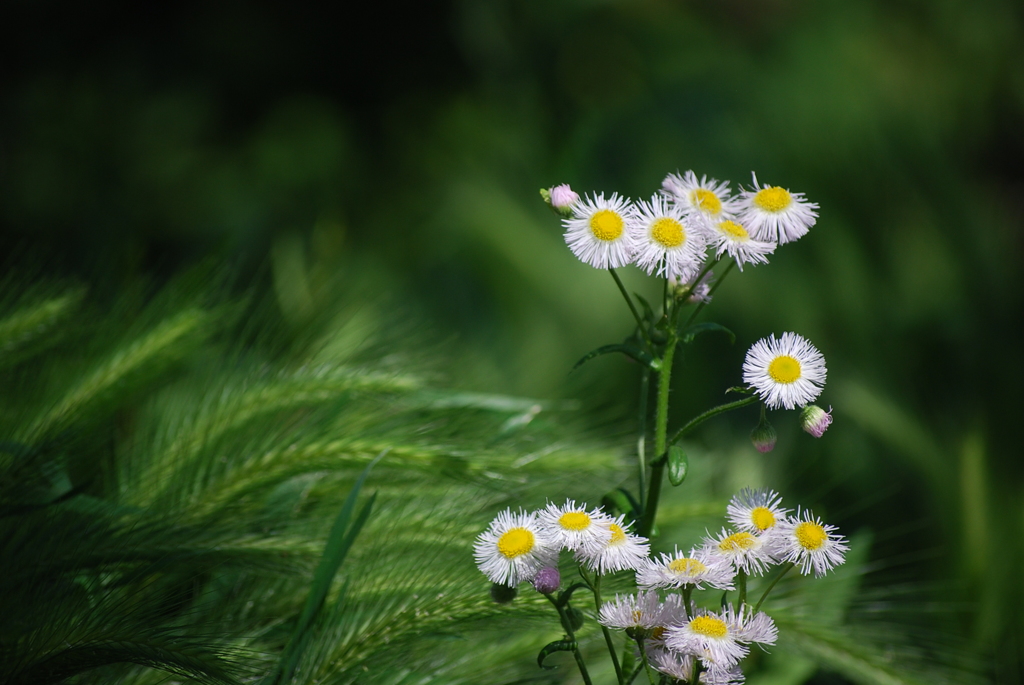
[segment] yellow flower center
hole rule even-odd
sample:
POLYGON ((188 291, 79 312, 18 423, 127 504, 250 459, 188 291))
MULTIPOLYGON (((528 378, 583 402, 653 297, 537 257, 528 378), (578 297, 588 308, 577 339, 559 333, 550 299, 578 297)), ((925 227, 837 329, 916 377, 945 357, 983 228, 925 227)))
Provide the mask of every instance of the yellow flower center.
POLYGON ((736 240, 742 241, 746 241, 750 238, 749 234, 743 226, 731 220, 719 222, 718 227, 721 232, 736 240))
POLYGON ((643 615, 641 611, 635 610, 632 614, 633 623, 638 624, 642 621, 643 615))
POLYGON ((610 524, 612 535, 610 540, 610 544, 620 543, 626 539, 626 535, 623 529, 618 525, 614 523, 610 524))
POLYGON ((769 212, 779 212, 787 208, 790 204, 792 200, 790 193, 786 190, 780 187, 771 187, 760 190, 754 197, 753 202, 762 209, 769 212))
POLYGON ((568 530, 577 531, 584 530, 590 525, 591 521, 589 515, 584 512, 568 512, 559 517, 559 524, 564 528, 568 530))
POLYGON ((663 626, 659 626, 652 629, 651 637, 656 640, 662 639, 667 629, 663 626))
POLYGON ((734 552, 750 550, 756 545, 757 539, 754 535, 748 532, 738 532, 723 539, 718 545, 720 550, 726 552, 734 552))
POLYGON ((703 188, 698 188, 691 191, 690 197, 691 203, 699 209, 712 214, 719 214, 722 209, 721 201, 713 192, 703 188))
POLYGON ((533 549, 535 540, 533 533, 525 528, 512 528, 501 536, 498 541, 497 546, 499 552, 508 559, 512 559, 528 553, 533 549))
POLYGON ((727 637, 728 629, 724 621, 710 616, 698 616, 689 622, 690 628, 694 633, 708 637, 719 638, 727 637))
POLYGON ((662 217, 653 222, 651 229, 651 237, 654 241, 667 248, 677 247, 681 245, 685 242, 686 238, 684 230, 680 222, 668 217, 662 217))
POLYGON ((788 355, 780 355, 772 360, 768 368, 768 374, 775 382, 787 384, 795 382, 801 377, 801 365, 799 361, 793 357, 788 355))
POLYGON ((775 516, 767 507, 756 507, 751 511, 750 516, 751 521, 755 527, 762 531, 774 526, 776 521, 775 516))
POLYGON ((600 240, 605 241, 613 241, 617 239, 622 235, 624 223, 622 217, 617 213, 608 209, 603 209, 594 213, 591 217, 589 223, 593 235, 600 240))
POLYGON ((682 574, 689 576, 694 576, 704 572, 707 567, 699 560, 691 558, 678 558, 668 564, 668 568, 675 573, 682 574))
POLYGON ((811 551, 819 549, 824 544, 827 539, 827 534, 822 525, 815 522, 807 522, 799 523, 794 530, 794 534, 798 542, 803 548, 811 551))

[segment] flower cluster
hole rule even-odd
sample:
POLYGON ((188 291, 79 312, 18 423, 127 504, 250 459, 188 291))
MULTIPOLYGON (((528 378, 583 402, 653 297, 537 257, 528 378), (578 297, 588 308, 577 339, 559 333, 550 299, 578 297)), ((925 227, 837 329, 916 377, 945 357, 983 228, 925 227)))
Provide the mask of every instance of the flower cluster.
POLYGON ((547 196, 553 208, 562 213, 566 242, 578 258, 597 269, 616 268, 632 263, 649 273, 687 283, 700 273, 708 248, 718 257, 728 254, 742 271, 744 264, 767 263, 767 256, 779 246, 799 239, 815 224, 817 205, 805 200, 802 193, 793 193, 779 186, 759 185, 754 175, 752 187, 735 195, 730 192, 728 182, 697 176, 692 170, 681 174, 668 174, 660 191, 649 200, 632 202, 614 193, 609 197, 596 193, 581 198, 566 185, 551 188, 547 196))
POLYGON ((570 499, 562 506, 551 504, 538 511, 513 513, 510 509, 500 513, 485 532, 478 536, 474 549, 476 562, 481 571, 494 583, 510 586, 533 580, 541 569, 557 567, 560 550, 570 550, 581 567, 602 575, 635 568, 649 554, 649 545, 645 538, 632 534, 623 516, 613 517, 598 509, 588 510, 586 505, 578 506, 570 499))
POLYGON ((673 552, 650 557, 648 541, 630 533, 621 516, 617 518, 570 500, 560 506, 553 504, 532 513, 503 511, 478 538, 474 549, 478 567, 493 582, 511 586, 528 580, 548 596, 559 589, 558 558, 560 550, 570 550, 581 569, 581 576, 590 584, 589 570, 597 576, 632 569, 638 589, 634 594, 620 595, 600 606, 598 620, 604 627, 622 629, 638 644, 651 667, 675 679, 690 683, 695 666, 700 668, 700 681, 709 685, 744 682, 738 662, 749 653, 750 644, 772 645, 778 634, 772 618, 745 603, 746 578, 763 575, 779 564, 790 564, 802 574, 820 576, 842 563, 848 548, 843 537, 808 511, 783 509, 780 495, 772 491, 744 489, 732 498, 726 511, 730 527, 705 537, 700 544, 684 552, 677 546, 673 552), (700 607, 693 598, 692 591, 706 589, 733 591, 741 590, 735 605, 724 604, 717 612, 700 607))

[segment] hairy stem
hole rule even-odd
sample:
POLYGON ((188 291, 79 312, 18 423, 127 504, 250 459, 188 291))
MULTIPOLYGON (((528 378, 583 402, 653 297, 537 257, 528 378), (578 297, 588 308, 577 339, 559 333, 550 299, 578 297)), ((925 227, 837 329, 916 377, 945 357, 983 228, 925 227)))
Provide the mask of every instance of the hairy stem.
POLYGON ((787 572, 795 566, 792 562, 788 562, 782 569, 765 590, 755 606, 752 613, 756 613, 771 591, 779 581, 787 572))
POLYGON ((649 367, 644 367, 641 377, 641 388, 638 417, 639 433, 637 444, 639 475, 639 496, 641 513, 646 509, 646 455, 645 451, 646 443, 647 408, 648 403, 650 372, 649 367))
POLYGON ((617 273, 612 267, 608 269, 633 315, 639 329, 641 335, 650 347, 651 343, 647 329, 634 304, 617 273))
MULTIPOLYGON (((544 592, 544 596, 552 603, 558 613, 563 628, 569 640, 576 642, 575 636, 571 621, 567 613, 568 609, 568 602, 565 607, 559 605, 556 599, 550 594, 544 592)), ((582 655, 577 647, 572 650, 582 678, 586 685, 592 685, 592 681, 588 672, 582 655)))
MULTIPOLYGON (((624 683, 622 671, 611 634, 607 627, 602 625, 602 630, 613 666, 616 674, 616 682, 620 685, 624 683)), ((595 573, 593 580, 587 575, 581 566, 579 570, 580 574, 592 591, 595 599, 596 612, 599 614, 603 603, 600 591, 600 585, 601 577, 599 573, 595 573)))
POLYGON ((705 421, 718 415, 724 413, 761 401, 757 396, 750 396, 741 400, 720 405, 708 410, 692 419, 675 433, 672 438, 667 442, 669 446, 674 444, 683 437, 705 421))
POLYGON ((667 448, 667 430, 670 383, 676 344, 675 332, 671 330, 658 372, 658 390, 655 423, 655 460, 648 489, 647 505, 644 510, 639 534, 645 537, 649 537, 655 522, 666 460, 662 458, 667 448))

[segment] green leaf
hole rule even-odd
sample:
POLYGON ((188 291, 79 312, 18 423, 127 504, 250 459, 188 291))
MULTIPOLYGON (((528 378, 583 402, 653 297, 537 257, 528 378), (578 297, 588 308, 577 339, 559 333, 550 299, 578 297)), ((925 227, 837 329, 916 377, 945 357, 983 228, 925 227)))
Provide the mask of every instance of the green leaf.
POLYGON ((332 528, 320 562, 315 572, 309 595, 291 638, 283 652, 278 666, 269 679, 270 683, 290 682, 295 669, 310 640, 312 633, 310 629, 323 606, 330 587, 350 548, 369 516, 376 494, 372 495, 360 511, 354 523, 349 527, 357 496, 370 470, 385 453, 381 454, 363 470, 348 496, 332 528))
POLYGON ((633 496, 628 491, 623 488, 619 488, 605 494, 602 498, 602 504, 604 508, 610 512, 617 511, 625 515, 627 520, 631 521, 636 521, 640 516, 640 508, 639 504, 633 496))
POLYGON ((554 669, 554 666, 545 666, 543 662, 548 655, 560 651, 568 651, 573 652, 577 649, 577 645, 576 641, 570 640, 561 640, 551 642, 543 648, 538 655, 537 661, 540 668, 548 670, 554 669))
POLYGON ((681 447, 674 445, 669 448, 667 464, 669 480, 673 486, 678 486, 685 480, 689 467, 688 457, 681 447))
POLYGON ((653 359, 650 355, 636 347, 630 345, 620 344, 609 344, 598 348, 590 352, 582 358, 574 365, 570 371, 571 373, 588 361, 598 356, 614 352, 619 352, 646 366, 652 366, 653 359))
POLYGON ((735 334, 729 329, 719 324, 712 322, 703 322, 691 326, 687 328, 681 333, 680 337, 681 343, 688 344, 698 336, 707 332, 721 332, 727 334, 730 339, 730 343, 735 343, 735 334))
POLYGON ((578 589, 587 586, 582 583, 575 583, 559 593, 556 602, 558 606, 565 606, 571 599, 573 593, 578 589))

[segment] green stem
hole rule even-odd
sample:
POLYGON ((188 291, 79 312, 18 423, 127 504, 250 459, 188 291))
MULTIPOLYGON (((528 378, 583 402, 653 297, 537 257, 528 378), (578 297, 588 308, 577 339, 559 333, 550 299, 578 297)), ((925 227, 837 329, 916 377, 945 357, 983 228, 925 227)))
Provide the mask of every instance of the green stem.
MULTIPOLYGON (((610 632, 607 627, 602 625, 602 630, 613 666, 616 674, 616 682, 623 685, 623 674, 615 649, 613 640, 610 632)), ((600 592, 600 586, 601 576, 597 573, 592 581, 585 573, 580 566, 580 572, 586 582, 593 592, 597 613, 599 614, 603 603, 600 592)))
POLYGON ((639 427, 639 434, 637 446, 639 466, 639 485, 640 511, 644 511, 646 507, 646 456, 645 452, 647 413, 647 409, 649 390, 650 367, 643 367, 641 379, 641 388, 638 419, 639 427))
MULTIPOLYGON (((735 265, 736 261, 732 259, 715 283, 710 288, 706 299, 709 301, 714 293, 735 265)), ((697 317, 707 303, 708 302, 702 300, 691 314, 684 327, 685 330, 697 317)), ((700 272, 701 279, 707 270, 700 272)), ((700 281, 695 281, 695 284, 700 281)))
POLYGON ((691 677, 690 681, 691 685, 700 685, 700 674, 702 670, 702 662, 696 657, 693 662, 693 668, 691 677))
POLYGON ((679 440, 705 421, 717 415, 759 402, 760 398, 752 395, 741 400, 721 405, 708 410, 692 419, 675 433, 672 438, 668 441, 668 445, 673 445, 679 440))
MULTIPOLYGON (((634 668, 635 658, 633 646, 628 641, 624 641, 622 655, 620 662, 621 669, 624 675, 633 673, 636 669, 634 668)), ((627 682, 633 676, 631 675, 627 678, 627 682)), ((640 664, 638 668, 642 668, 642 664, 640 664)))
POLYGON ((665 351, 658 372, 658 389, 655 424, 655 447, 656 461, 653 467, 648 490, 647 504, 644 510, 639 535, 649 537, 655 522, 666 460, 662 458, 667 448, 666 436, 667 432, 669 395, 672 369, 677 340, 673 329, 666 344, 665 351))
MULTIPOLYGON (((557 601, 551 594, 545 593, 544 595, 552 604, 558 613, 563 628, 569 640, 575 643, 576 639, 569 616, 567 615, 568 607, 568 602, 565 607, 559 605, 557 601)), ((583 680, 586 685, 593 685, 584 662, 583 657, 578 646, 572 650, 583 680)))
POLYGON ((637 646, 638 646, 644 668, 646 672, 651 685, 657 685, 657 680, 651 667, 644 647, 644 638, 636 638, 637 646))
POLYGON ((650 347, 652 342, 648 336, 648 332, 644 323, 617 273, 612 267, 608 269, 626 302, 635 319, 641 335, 650 347))
POLYGON ((683 604, 687 620, 691 619, 693 616, 691 597, 693 589, 693 586, 685 585, 682 591, 683 604))
POLYGON ((631 685, 635 679, 638 674, 644 669, 644 664, 638 664, 629 677, 626 682, 626 685, 631 685))
POLYGON ((767 597, 770 592, 784 575, 795 566, 792 562, 788 562, 765 590, 758 602, 754 607, 753 612, 756 614, 760 607, 767 597))
POLYGON ((737 611, 741 611, 746 600, 747 592, 747 575, 745 571, 741 570, 737 573, 738 583, 738 592, 737 605, 736 607, 737 611))

